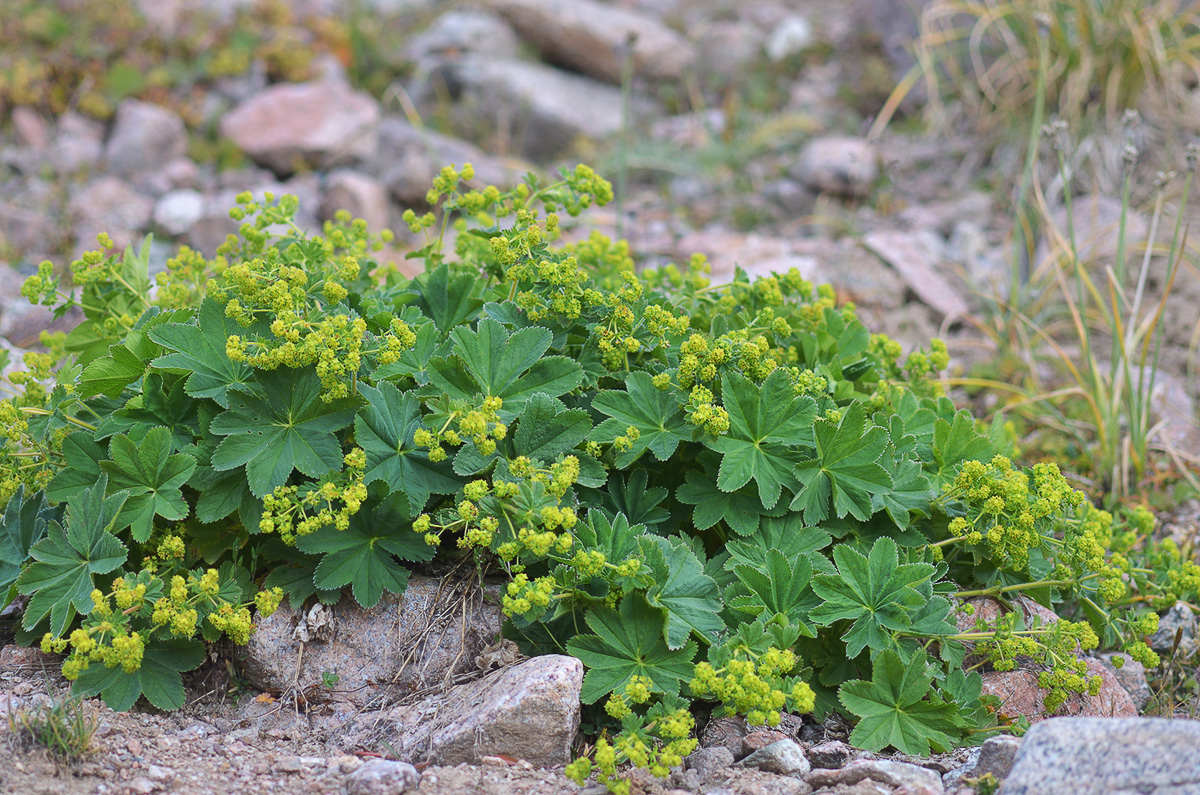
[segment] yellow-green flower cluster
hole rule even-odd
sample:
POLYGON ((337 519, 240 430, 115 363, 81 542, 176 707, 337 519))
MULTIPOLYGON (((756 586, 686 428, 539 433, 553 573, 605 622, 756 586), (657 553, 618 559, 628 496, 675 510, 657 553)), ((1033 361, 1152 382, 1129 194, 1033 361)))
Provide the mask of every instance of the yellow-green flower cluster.
POLYGON ((780 711, 785 708, 794 713, 811 712, 815 706, 815 694, 807 683, 787 676, 799 662, 793 652, 772 647, 757 658, 747 650, 741 650, 720 669, 707 662, 701 662, 695 666, 690 687, 697 697, 723 702, 724 712, 744 715, 751 725, 780 725, 780 711))
POLYGON ((494 396, 483 397, 479 407, 465 406, 453 411, 440 430, 435 432, 425 428, 419 428, 414 431, 413 443, 416 447, 427 449, 428 460, 435 463, 446 460, 448 456, 443 444, 453 448, 461 445, 469 439, 483 456, 489 456, 495 452, 497 442, 506 438, 508 430, 507 425, 501 421, 499 411, 503 405, 502 399, 494 396), (456 424, 458 429, 450 427, 456 424))
POLYGON ((518 573, 508 585, 502 600, 502 611, 508 616, 537 617, 549 606, 555 589, 553 577, 545 576, 531 581, 525 573, 518 573))
POLYGON ((614 793, 630 793, 630 781, 617 776, 617 766, 625 761, 660 778, 667 777, 671 768, 682 764, 683 758, 694 751, 699 742, 691 737, 695 720, 685 705, 673 710, 662 704, 653 705, 644 715, 635 713, 635 708, 648 704, 654 698, 651 679, 634 674, 626 684, 623 693, 613 693, 605 704, 605 711, 615 719, 625 721, 627 727, 610 743, 605 737, 598 740, 595 749, 595 764, 584 755, 567 766, 566 775, 581 786, 594 772, 598 782, 614 793), (636 716, 632 726, 627 719, 636 716))
MULTIPOLYGON (((970 544, 985 547, 988 556, 999 566, 1017 571, 1028 569, 1030 550, 1052 543, 1060 514, 1079 508, 1083 501, 1082 493, 1072 489, 1054 463, 1041 463, 1034 466, 1029 474, 1014 467, 1008 457, 996 456, 987 464, 977 461, 964 462, 954 481, 947 486, 943 500, 959 500, 964 507, 964 515, 951 520, 948 527, 952 535, 970 544)), ((1074 562, 1103 563, 1094 557, 1094 532, 1083 530, 1072 534, 1068 546, 1075 553, 1074 562)))
POLYGON ((359 511, 367 496, 367 488, 363 480, 366 461, 365 451, 355 446, 342 457, 347 467, 341 472, 328 476, 318 483, 302 486, 290 485, 280 486, 263 498, 263 510, 259 522, 259 533, 277 533, 286 544, 292 545, 297 535, 308 535, 323 527, 332 525, 339 530, 348 530, 351 517, 359 511))

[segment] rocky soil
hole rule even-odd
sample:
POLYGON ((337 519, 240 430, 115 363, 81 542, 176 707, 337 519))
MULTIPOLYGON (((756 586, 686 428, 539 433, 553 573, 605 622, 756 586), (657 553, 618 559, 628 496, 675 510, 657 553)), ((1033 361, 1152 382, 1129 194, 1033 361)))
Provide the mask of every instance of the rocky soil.
MULTIPOLYGON (((650 266, 706 253, 718 278, 795 268, 857 303, 866 324, 912 346, 944 333, 959 373, 992 353, 980 332, 982 294, 1007 289, 1011 208, 997 174, 1018 168, 1006 146, 959 133, 863 135, 895 79, 912 64, 905 47, 917 30, 909 3, 899 0, 733 2, 729 0, 491 0, 474 4, 428 0, 367 0, 374 22, 405 33, 396 76, 382 98, 352 87, 342 62, 322 56, 304 82, 269 83, 264 69, 217 81, 203 98, 204 119, 187 119, 166 105, 126 98, 106 124, 71 111, 56 118, 29 107, 14 107, 0 126, 0 289, 0 341, 15 364, 43 330, 79 321, 70 315, 55 321, 20 298, 20 283, 44 257, 63 265, 107 230, 120 247, 153 233, 152 259, 158 269, 181 243, 210 254, 236 226, 226 215, 238 191, 291 193, 301 197, 301 225, 314 230, 341 208, 400 235, 389 258, 408 268, 404 209, 422 210, 429 181, 445 162, 474 164, 477 184, 511 185, 524 174, 587 158, 612 177, 626 164, 631 184, 620 205, 591 211, 568 235, 595 229, 628 237, 636 259, 650 266), (245 160, 229 169, 191 154, 199 127, 215 129, 245 160), (620 89, 628 51, 632 80, 628 104, 620 89)), ((190 701, 179 713, 113 713, 94 700, 82 708, 99 723, 90 755, 78 763, 63 763, 0 720, 0 792, 8 794, 243 793, 572 793, 561 767, 578 751, 580 665, 568 657, 523 660, 496 636, 500 618, 487 594, 445 590, 442 580, 415 578, 407 593, 368 615, 348 606, 276 613, 244 650, 221 649, 188 680, 190 701)), ((1009 715, 1027 715, 1036 725, 1024 741, 1003 737, 941 759, 884 759, 849 748, 844 724, 792 721, 779 732, 749 732, 735 721, 709 722, 700 749, 665 782, 635 777, 634 793, 906 795, 970 792, 977 781, 1008 778, 1001 792, 1200 792, 1198 726, 1137 718, 1152 696, 1138 664, 1111 665, 1111 655, 1087 661, 1105 684, 1098 696, 1072 699, 1060 713, 1084 718, 1044 720, 1035 671, 990 672, 985 685, 1009 715)), ((1200 279, 1189 261, 1167 306, 1168 339, 1153 412, 1173 446, 1200 450, 1195 407, 1200 381, 1188 379, 1200 279)), ((0 713, 14 717, 66 692, 53 658, 8 645, 0 653, 0 713)), ((1097 154, 1094 197, 1075 206, 1074 228, 1087 251, 1100 262, 1115 248, 1116 183, 1097 154)), ((1196 617, 1182 605, 1166 617, 1154 647, 1196 651, 1196 617)), ((193 0, 138 0, 151 22, 170 30, 193 0)), ((1169 531, 1183 539, 1195 535, 1199 510, 1190 504, 1169 531)), ((308 0, 295 8, 316 17, 336 13, 333 0, 308 0)), ((1149 218, 1135 212, 1127 231, 1134 242, 1149 235, 1149 218)), ((1161 289, 1165 265, 1155 262, 1150 289, 1161 289)), ((1173 152, 1158 151, 1147 158, 1169 166, 1173 152)), ((226 0, 211 7, 225 14, 242 0, 226 0)))

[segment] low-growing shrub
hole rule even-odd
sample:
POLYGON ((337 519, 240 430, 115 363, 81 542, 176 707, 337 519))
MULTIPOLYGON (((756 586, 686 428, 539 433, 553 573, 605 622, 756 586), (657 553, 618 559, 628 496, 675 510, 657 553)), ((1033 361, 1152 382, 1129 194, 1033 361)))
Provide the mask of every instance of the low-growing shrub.
MULTIPOLYGON (((528 653, 567 652, 587 665, 582 700, 620 728, 595 742, 596 775, 616 790, 628 789, 616 767, 627 760, 661 774, 694 747, 692 703, 774 726, 782 711, 843 714, 855 721, 853 744, 920 754, 964 744, 1002 726, 981 692, 980 666, 1012 667, 1017 655, 1041 660, 1048 705, 1098 686, 1075 650, 1119 645, 1150 666, 1156 660, 1141 638, 1158 620, 1147 608, 1197 593, 1196 566, 1164 551, 1159 568, 1134 567, 1126 554, 1153 521, 1144 510, 1120 521, 1088 504, 1052 464, 1016 467, 1002 422, 983 428, 941 394, 933 376, 948 363, 942 342, 908 355, 795 272, 713 285, 702 259, 638 274, 624 244, 595 233, 570 245, 558 242, 562 217, 611 198, 610 185, 582 165, 551 185, 531 178, 511 191, 467 189, 469 168, 443 170, 428 198, 441 214, 405 215, 414 232, 426 232, 425 271, 411 280, 371 259, 377 242, 359 221, 331 223, 316 237, 294 226, 295 199, 238 197, 241 229, 210 261, 184 248, 154 280, 147 275, 146 253, 90 253, 71 267, 75 288, 67 291, 47 264, 25 284, 25 295, 60 312, 78 305, 87 319, 69 335, 44 337, 51 353, 29 353, 17 396, 1 404, 4 569, 0 590, 29 594, 23 637, 67 654, 62 670, 78 691, 127 709, 142 695, 161 708, 183 703, 180 673, 201 664, 205 642, 224 635, 240 643, 279 601, 336 600, 345 587, 364 608, 403 590, 413 563, 461 556, 511 577, 503 599, 507 633, 528 653), (1021 592, 1071 618, 1046 625, 1007 618, 958 630, 959 599, 1021 592)), ((594 767, 583 758, 569 772, 583 779, 594 767)))

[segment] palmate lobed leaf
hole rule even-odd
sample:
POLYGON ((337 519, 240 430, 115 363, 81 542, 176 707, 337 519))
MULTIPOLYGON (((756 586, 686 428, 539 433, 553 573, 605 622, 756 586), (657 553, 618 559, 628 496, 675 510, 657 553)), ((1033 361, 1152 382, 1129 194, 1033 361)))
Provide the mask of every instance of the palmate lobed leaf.
POLYGON ((313 583, 318 590, 335 590, 350 585, 356 602, 364 608, 372 608, 378 603, 385 591, 398 594, 405 590, 410 572, 394 560, 423 561, 433 558, 435 549, 426 544, 421 534, 414 532, 406 518, 410 512, 405 495, 393 493, 381 501, 370 511, 364 508, 352 518, 348 529, 341 531, 329 525, 311 534, 297 537, 297 546, 306 553, 324 555, 314 572, 313 583))
POLYGON ((581 693, 581 700, 589 705, 612 692, 622 690, 633 675, 647 677, 656 692, 678 694, 681 684, 691 678, 698 646, 693 640, 676 650, 670 649, 666 643, 663 614, 650 605, 639 592, 623 597, 618 610, 605 607, 588 612, 586 619, 587 626, 596 634, 576 636, 567 643, 568 652, 579 658, 588 668, 581 693))
POLYGON ((591 435, 591 440, 609 445, 616 437, 625 435, 628 427, 635 427, 639 434, 628 451, 619 453, 616 458, 616 467, 625 469, 649 450, 659 461, 666 461, 674 454, 681 442, 690 439, 690 433, 679 405, 669 392, 655 388, 651 374, 635 370, 626 377, 626 390, 605 390, 596 394, 592 401, 592 408, 609 417, 595 428, 591 435))
POLYGON ((925 563, 899 564, 897 546, 892 539, 884 537, 876 540, 867 557, 846 544, 836 545, 833 556, 837 567, 837 575, 815 575, 812 582, 813 591, 825 601, 811 612, 810 617, 818 625, 829 626, 839 621, 850 620, 852 624, 841 637, 847 644, 846 653, 848 658, 857 657, 865 647, 878 652, 891 644, 891 632, 907 629, 911 624, 911 615, 925 605, 927 598, 919 589, 926 587, 935 567, 925 563))
POLYGON ((873 498, 887 494, 893 487, 892 477, 880 462, 889 446, 889 435, 884 428, 872 425, 869 429, 862 405, 856 402, 847 407, 836 421, 823 417, 814 423, 816 456, 800 462, 795 466, 795 475, 803 485, 791 503, 791 509, 802 511, 806 523, 815 525, 835 514, 840 518, 848 515, 865 522, 873 513, 873 498))
POLYGON ((109 477, 110 490, 125 490, 128 494, 118 527, 130 527, 134 539, 142 543, 150 537, 156 515, 173 522, 183 520, 189 513, 189 507, 182 494, 181 487, 188 481, 197 465, 195 458, 183 453, 171 454, 171 432, 165 427, 157 427, 148 431, 139 445, 126 436, 119 434, 111 439, 109 451, 112 460, 100 461, 100 467, 109 477))
POLYGON ((389 490, 406 495, 411 511, 422 511, 431 494, 452 494, 463 484, 454 474, 449 462, 429 462, 427 450, 416 447, 413 441, 416 431, 422 427, 421 402, 414 394, 402 392, 391 383, 381 382, 375 387, 360 383, 359 392, 367 402, 354 419, 355 437, 368 459, 363 481, 368 485, 381 481, 387 484, 389 490))
POLYGON ((704 572, 702 563, 683 540, 673 538, 669 539, 658 536, 645 536, 639 546, 653 575, 653 583, 646 593, 647 602, 664 611, 666 618, 665 632, 668 647, 673 650, 682 648, 693 633, 710 644, 725 627, 720 615, 722 604, 716 582, 704 572))
POLYGON ((154 638, 146 644, 141 667, 133 673, 127 673, 120 667, 111 668, 99 663, 93 663, 80 674, 73 687, 74 691, 86 696, 100 695, 108 707, 116 712, 130 710, 143 694, 153 706, 163 710, 174 710, 183 707, 185 696, 181 673, 195 669, 205 660, 205 645, 199 641, 182 638, 154 638))
POLYGON ((107 479, 103 474, 95 485, 82 491, 68 502, 64 526, 51 521, 46 536, 29 550, 33 560, 16 581, 17 592, 31 595, 21 624, 27 631, 49 616, 51 632, 60 637, 77 613, 88 614, 92 608, 90 594, 94 586, 94 575, 112 572, 124 563, 128 554, 126 546, 111 533, 126 498, 124 491, 106 497, 107 479))
POLYGON ((890 746, 905 754, 929 755, 931 748, 945 750, 955 746, 957 708, 931 692, 932 675, 928 670, 928 661, 923 650, 918 650, 907 665, 894 651, 887 650, 876 657, 872 668, 872 681, 856 680, 845 682, 839 689, 839 699, 848 710, 860 718, 850 737, 851 745, 870 751, 878 751, 890 746))
POLYGON ((785 485, 791 488, 795 480, 792 470, 799 460, 795 448, 812 444, 811 424, 816 412, 816 402, 810 397, 796 395, 785 373, 780 369, 771 373, 760 386, 736 372, 729 372, 722 376, 722 400, 730 418, 729 434, 705 443, 723 455, 716 485, 723 491, 734 492, 754 479, 763 508, 774 508, 785 485))
POLYGON ((235 320, 226 316, 223 305, 209 296, 203 301, 196 315, 196 323, 170 323, 156 327, 149 332, 150 338, 171 351, 154 359, 149 365, 156 369, 187 374, 186 387, 187 394, 195 398, 211 398, 223 407, 229 408, 228 390, 246 387, 252 381, 253 371, 246 363, 231 361, 225 353, 228 336, 247 333, 235 320))
POLYGON ((212 464, 218 472, 245 466, 251 492, 259 498, 284 485, 294 470, 315 478, 342 467, 342 449, 335 432, 353 423, 356 407, 349 399, 325 404, 320 398, 321 381, 313 370, 300 371, 279 370, 259 372, 257 379, 261 394, 247 386, 230 391, 230 408, 215 418, 210 427, 211 433, 225 437, 213 455, 212 464))

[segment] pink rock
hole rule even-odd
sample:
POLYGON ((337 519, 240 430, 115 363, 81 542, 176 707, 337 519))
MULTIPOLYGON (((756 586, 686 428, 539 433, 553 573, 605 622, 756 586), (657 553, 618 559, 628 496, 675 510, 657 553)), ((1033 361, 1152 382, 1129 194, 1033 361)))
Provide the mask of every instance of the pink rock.
POLYGON ((286 175, 305 168, 327 168, 369 157, 377 145, 376 129, 381 113, 379 103, 368 95, 354 90, 337 81, 319 81, 299 84, 282 84, 269 87, 251 97, 221 119, 220 134, 230 139, 258 163, 281 175, 286 175))
POLYGON ((319 213, 320 220, 331 220, 339 210, 347 210, 355 219, 360 218, 366 221, 369 231, 376 234, 388 226, 388 201, 386 189, 380 182, 363 174, 348 170, 339 170, 332 173, 327 177, 319 213))
POLYGON ((1052 715, 1045 713, 1044 697, 1048 691, 1038 687, 1038 672, 1034 670, 992 671, 983 674, 983 693, 1000 699, 1000 712, 1009 717, 1026 716, 1032 724, 1053 716, 1126 717, 1136 717, 1138 712, 1129 694, 1110 671, 1097 660, 1088 658, 1087 663, 1089 675, 1099 675, 1102 680, 1100 692, 1095 696, 1074 694, 1052 715))

